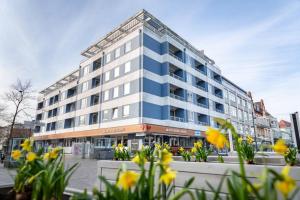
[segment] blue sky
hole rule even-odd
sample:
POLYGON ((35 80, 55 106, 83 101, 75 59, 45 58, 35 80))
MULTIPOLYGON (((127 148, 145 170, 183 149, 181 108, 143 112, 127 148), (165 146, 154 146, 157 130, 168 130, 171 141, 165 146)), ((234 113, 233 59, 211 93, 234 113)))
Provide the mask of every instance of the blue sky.
POLYGON ((39 91, 78 67, 80 61, 84 58, 79 54, 84 49, 143 8, 147 10, 199 49, 204 49, 206 54, 216 61, 225 76, 248 91, 252 91, 255 100, 264 99, 267 110, 277 117, 289 119, 288 113, 300 110, 300 1, 276 0, 229 1, 214 0, 183 1, 177 0, 164 1, 122 0, 117 1, 67 0, 63 1, 59 0, 44 1, 36 0, 23 1, 11 0, 0 0, 0 94, 7 90, 9 86, 18 77, 22 79, 32 79, 35 90, 39 91))

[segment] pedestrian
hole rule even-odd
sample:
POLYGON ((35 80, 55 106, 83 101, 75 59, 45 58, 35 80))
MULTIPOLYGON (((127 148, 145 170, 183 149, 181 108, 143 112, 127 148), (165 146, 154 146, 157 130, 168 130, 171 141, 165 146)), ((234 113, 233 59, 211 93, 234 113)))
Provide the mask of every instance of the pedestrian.
POLYGON ((3 152, 1 155, 1 163, 3 163, 5 159, 5 156, 3 152))

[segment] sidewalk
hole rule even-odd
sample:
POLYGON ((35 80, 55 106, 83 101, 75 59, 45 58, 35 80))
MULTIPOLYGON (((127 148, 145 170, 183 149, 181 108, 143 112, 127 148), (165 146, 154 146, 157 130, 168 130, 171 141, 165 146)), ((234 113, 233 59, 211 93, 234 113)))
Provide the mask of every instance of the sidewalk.
POLYGON ((13 181, 13 177, 15 173, 15 171, 13 170, 9 170, 3 167, 3 164, 0 164, 0 188, 4 187, 13 186, 14 180, 13 181))

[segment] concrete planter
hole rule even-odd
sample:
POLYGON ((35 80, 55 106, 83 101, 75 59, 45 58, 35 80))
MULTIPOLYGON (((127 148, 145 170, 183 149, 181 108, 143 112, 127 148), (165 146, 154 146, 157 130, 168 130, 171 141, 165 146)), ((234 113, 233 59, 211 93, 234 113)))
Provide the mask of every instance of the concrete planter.
MULTIPOLYGON (((199 189, 204 188, 210 195, 210 190, 206 183, 206 181, 212 185, 217 187, 221 179, 224 175, 226 171, 234 170, 239 172, 239 164, 231 163, 220 163, 188 162, 174 161, 171 165, 172 168, 177 171, 177 176, 174 182, 175 187, 175 191, 180 190, 183 186, 186 181, 193 177, 195 177, 194 181, 190 188, 193 189, 199 189)), ((138 170, 137 165, 129 161, 103 161, 98 161, 98 176, 105 176, 110 182, 114 182, 116 178, 117 172, 124 162, 129 170, 138 170)), ((265 167, 264 165, 245 165, 247 176, 250 180, 255 182, 256 177, 260 175, 265 167)), ((300 186, 300 167, 291 167, 290 175, 296 180, 298 186, 300 186)), ((281 172, 283 166, 268 166, 276 171, 281 172)), ((98 181, 97 186, 101 191, 105 191, 104 185, 98 181)), ((224 183, 221 191, 223 195, 227 193, 227 187, 224 183)), ((300 199, 300 194, 295 198, 296 199, 300 199)), ((225 176, 228 177, 228 175, 225 176)))
MULTIPOLYGON (((283 166, 287 164, 282 156, 275 156, 271 155, 269 156, 264 157, 262 156, 256 156, 254 160, 255 164, 258 165, 264 165, 269 164, 267 165, 283 166)), ((238 157, 236 156, 224 156, 223 158, 225 163, 238 163, 238 157)), ((208 162, 214 162, 218 163, 217 156, 208 156, 208 162)), ((184 161, 182 157, 180 156, 173 156, 173 159, 176 161, 184 161)), ((195 158, 192 158, 190 162, 195 161, 195 158)))

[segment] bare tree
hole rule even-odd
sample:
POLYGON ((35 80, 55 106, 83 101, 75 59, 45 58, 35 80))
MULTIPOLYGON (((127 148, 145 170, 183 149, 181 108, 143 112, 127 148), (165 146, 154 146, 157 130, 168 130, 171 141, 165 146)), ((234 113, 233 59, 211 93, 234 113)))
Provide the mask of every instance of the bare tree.
POLYGON ((7 103, 11 103, 13 107, 11 115, 11 117, 9 120, 10 127, 9 136, 7 142, 8 151, 6 152, 10 153, 11 149, 10 145, 9 147, 9 142, 12 137, 13 130, 16 123, 17 118, 21 113, 28 116, 29 115, 27 112, 30 108, 31 110, 30 104, 30 100, 34 100, 31 82, 30 80, 26 81, 22 81, 18 78, 15 84, 11 85, 10 90, 6 93, 5 94, 5 98, 7 102, 7 103))

